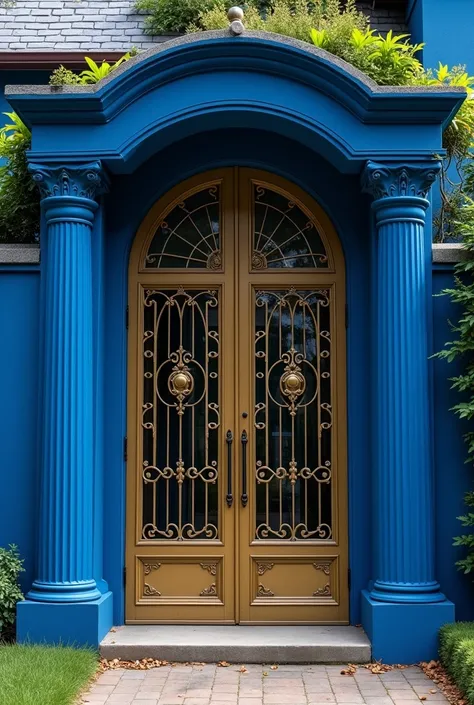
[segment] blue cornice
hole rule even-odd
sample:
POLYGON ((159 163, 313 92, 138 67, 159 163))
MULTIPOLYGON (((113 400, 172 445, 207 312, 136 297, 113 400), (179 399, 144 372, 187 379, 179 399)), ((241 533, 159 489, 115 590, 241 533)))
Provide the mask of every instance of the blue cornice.
POLYGON ((356 173, 367 159, 379 161, 431 160, 433 155, 442 153, 441 133, 467 96, 463 88, 427 87, 381 87, 351 65, 309 44, 264 32, 248 32, 242 37, 231 37, 225 30, 189 35, 164 43, 124 64, 108 78, 95 86, 68 86, 57 90, 49 86, 8 86, 6 92, 9 102, 33 131, 31 161, 45 164, 67 164, 100 160, 114 172, 131 172, 152 154, 175 142, 198 133, 224 128, 263 129, 297 140, 344 171, 356 173))
POLYGON ((48 86, 6 86, 5 93, 9 102, 29 126, 36 124, 106 123, 142 96, 166 84, 194 74, 203 75, 216 72, 249 71, 282 77, 308 85, 343 105, 365 123, 393 123, 395 115, 398 123, 411 124, 426 123, 447 125, 465 97, 463 90, 434 87, 380 87, 352 66, 328 53, 303 42, 261 32, 249 32, 238 38, 232 38, 223 32, 206 32, 163 43, 158 50, 152 50, 123 65, 124 69, 96 86, 78 86, 55 89, 48 86))

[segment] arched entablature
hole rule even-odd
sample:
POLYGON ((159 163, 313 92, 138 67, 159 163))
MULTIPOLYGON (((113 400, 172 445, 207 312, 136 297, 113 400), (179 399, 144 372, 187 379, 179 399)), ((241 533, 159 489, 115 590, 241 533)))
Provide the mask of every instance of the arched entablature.
POLYGON ((32 160, 45 162, 102 160, 113 173, 130 173, 153 154, 183 138, 218 128, 242 128, 265 129, 271 133, 296 140, 321 154, 342 172, 357 173, 368 158, 380 160, 427 159, 440 152, 442 130, 464 98, 465 92, 441 87, 380 87, 350 65, 323 51, 302 42, 263 32, 246 32, 243 36, 234 37, 224 30, 181 37, 142 54, 123 65, 107 79, 94 86, 72 86, 58 90, 48 86, 7 87, 8 100, 33 130, 32 160))

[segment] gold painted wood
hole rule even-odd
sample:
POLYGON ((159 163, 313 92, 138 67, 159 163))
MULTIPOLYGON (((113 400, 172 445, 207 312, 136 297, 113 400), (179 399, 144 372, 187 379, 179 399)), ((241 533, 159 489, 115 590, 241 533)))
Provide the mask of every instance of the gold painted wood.
MULTIPOLYGON (((127 560, 126 622, 161 623, 253 623, 288 624, 348 623, 348 587, 345 362, 345 279, 343 254, 332 224, 317 204, 296 186, 264 172, 235 168, 209 172, 180 184, 154 206, 140 227, 132 249, 129 272, 129 371, 127 495, 127 560), (217 538, 168 540, 158 531, 143 535, 142 502, 148 488, 143 473, 144 454, 142 425, 143 399, 143 343, 144 303, 147 291, 176 292, 180 287, 189 294, 214 291, 219 299, 219 386, 218 521, 217 538), (260 366, 255 339, 257 301, 286 299, 284 338, 288 337, 288 307, 299 317, 301 291, 311 298, 307 314, 318 332, 322 325, 317 306, 323 304, 328 330, 313 361, 301 354, 301 341, 293 345, 280 342, 281 361, 277 360, 272 373, 260 366), (267 412, 257 409, 256 382, 271 380, 280 410, 280 427, 276 421, 276 444, 286 445, 284 466, 267 470, 280 484, 280 518, 283 495, 290 498, 282 534, 272 524, 266 535, 256 520, 257 492, 262 502, 262 462, 257 463, 259 424, 267 412), (164 259, 172 269, 154 268, 158 232, 170 238, 169 250, 175 252, 173 225, 180 215, 199 226, 203 206, 218 192, 220 197, 220 236, 200 234, 196 252, 184 241, 183 248, 192 259, 164 259), (317 418, 318 428, 308 428, 308 434, 330 434, 330 442, 319 442, 318 459, 298 456, 303 419, 317 418), (228 506, 226 431, 232 430, 233 504, 228 506), (329 398, 312 411, 311 401, 316 384, 325 371, 324 391, 329 398), (248 503, 242 503, 242 449, 246 447, 248 503), (308 483, 317 481, 311 488, 320 509, 308 501, 308 483), (323 510, 330 519, 330 531, 321 528, 323 510), (243 431, 249 436, 245 447, 240 442, 243 431), (260 235, 253 237, 257 220, 260 235)), ((177 355, 167 388, 176 410, 186 417, 197 379, 193 363, 184 359, 184 349, 177 355)), ((165 472, 182 488, 193 474, 184 463, 165 472)), ((266 513, 274 521, 279 512, 273 508, 266 513)))

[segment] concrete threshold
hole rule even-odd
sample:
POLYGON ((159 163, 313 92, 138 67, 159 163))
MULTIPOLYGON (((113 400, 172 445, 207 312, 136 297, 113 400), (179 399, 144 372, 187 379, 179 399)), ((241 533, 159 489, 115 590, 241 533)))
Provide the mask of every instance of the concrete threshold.
POLYGON ((134 660, 148 658, 179 662, 191 661, 212 663, 223 661, 234 663, 318 663, 322 664, 339 663, 365 663, 371 660, 371 647, 368 637, 361 628, 349 626, 287 626, 187 625, 125 625, 106 635, 100 646, 101 656, 108 659, 134 660))

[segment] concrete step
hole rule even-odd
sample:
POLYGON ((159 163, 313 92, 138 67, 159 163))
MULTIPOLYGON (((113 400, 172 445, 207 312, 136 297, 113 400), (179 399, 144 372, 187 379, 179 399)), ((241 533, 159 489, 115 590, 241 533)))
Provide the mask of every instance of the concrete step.
POLYGON ((346 626, 296 626, 154 625, 126 625, 108 633, 100 645, 100 653, 104 658, 130 660, 149 658, 180 662, 217 662, 222 660, 234 663, 364 663, 371 660, 371 646, 367 636, 361 628, 346 626))

